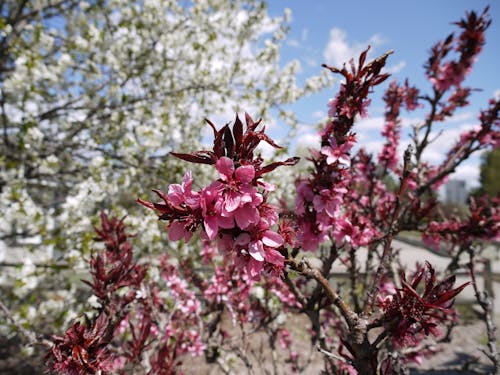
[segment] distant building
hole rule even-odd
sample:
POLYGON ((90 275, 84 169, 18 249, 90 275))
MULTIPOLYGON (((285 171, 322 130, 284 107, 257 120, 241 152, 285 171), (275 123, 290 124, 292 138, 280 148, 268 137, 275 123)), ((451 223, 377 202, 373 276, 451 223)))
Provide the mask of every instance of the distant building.
POLYGON ((467 202, 468 192, 466 186, 466 182, 463 180, 450 180, 445 187, 445 197, 447 203, 464 204, 467 202))

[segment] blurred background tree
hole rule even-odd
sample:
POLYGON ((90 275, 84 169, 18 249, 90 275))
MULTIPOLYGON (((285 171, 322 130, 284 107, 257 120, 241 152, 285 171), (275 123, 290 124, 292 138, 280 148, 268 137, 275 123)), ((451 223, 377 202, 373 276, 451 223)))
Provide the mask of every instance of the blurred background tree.
POLYGON ((249 111, 253 117, 261 116, 272 122, 279 116, 292 126, 296 120, 285 108, 286 104, 328 85, 330 80, 325 73, 310 79, 302 88, 296 83, 295 74, 301 67, 297 61, 280 66, 280 45, 287 33, 287 14, 280 18, 269 18, 264 2, 256 0, 227 1, 223 0, 197 1, 185 3, 173 0, 17 1, 2 1, 0 12, 0 118, 2 133, 0 144, 0 205, 4 218, 0 227, 0 238, 10 244, 37 247, 48 247, 57 254, 72 249, 86 249, 81 234, 91 229, 90 220, 99 210, 112 208, 125 211, 147 232, 149 222, 134 218, 136 196, 150 187, 178 179, 179 170, 169 154, 171 150, 198 149, 206 127, 202 119, 209 117, 220 125, 231 120, 236 111, 249 111))
MULTIPOLYGON (((268 15, 265 2, 258 0, 212 0, 187 2, 172 0, 7 0, 0 2, 0 211, 0 258, 4 267, 0 276, 0 286, 13 310, 14 318, 26 326, 42 323, 46 327, 66 326, 89 294, 81 293, 81 273, 92 250, 93 222, 100 210, 111 210, 118 215, 128 215, 127 222, 139 236, 135 245, 144 254, 164 252, 170 244, 159 241, 161 235, 155 215, 147 215, 134 199, 140 194, 180 179, 181 169, 169 152, 199 149, 207 127, 203 120, 208 117, 220 126, 234 119, 234 112, 248 111, 253 117, 276 123, 279 118, 293 128, 296 121, 285 105, 333 83, 326 71, 299 85, 295 79, 301 65, 296 61, 280 64, 280 48, 287 35, 289 13, 275 19, 268 15), (72 270, 72 277, 58 278, 57 273, 66 266, 72 270)), ((9 325, 0 321, 0 334, 11 335, 9 325)))
POLYGON ((482 194, 487 194, 491 196, 496 196, 500 195, 500 149, 498 148, 490 151, 486 152, 482 155, 482 160, 480 168, 480 185, 479 192, 482 194))

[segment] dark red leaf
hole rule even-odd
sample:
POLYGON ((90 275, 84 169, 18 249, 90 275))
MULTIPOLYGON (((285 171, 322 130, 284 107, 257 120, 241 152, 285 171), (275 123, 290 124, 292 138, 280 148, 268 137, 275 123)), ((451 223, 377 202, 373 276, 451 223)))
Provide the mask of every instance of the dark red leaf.
POLYGON ((260 122, 254 123, 253 119, 251 118, 249 114, 245 112, 245 119, 247 130, 248 131, 254 131, 257 126, 260 122))
POLYGON ((444 293, 440 295, 440 296, 435 302, 436 305, 441 305, 449 301, 455 297, 466 287, 470 284, 470 282, 466 282, 460 286, 450 291, 444 293))
POLYGON ((236 115, 235 124, 234 122, 233 129, 233 134, 235 142, 236 150, 237 153, 238 151, 239 153, 242 142, 243 136, 243 125, 241 121, 238 116, 239 115, 236 115))
POLYGON ((213 129, 214 137, 215 138, 217 134, 217 131, 216 127, 209 119, 205 119, 205 122, 213 129))
POLYGON ((276 162, 274 162, 265 166, 258 171, 258 176, 268 173, 280 166, 288 165, 290 166, 294 165, 298 163, 300 159, 299 157, 293 157, 284 161, 276 162))
POLYGON ((224 134, 229 125, 227 123, 225 126, 216 133, 213 144, 213 151, 217 159, 221 158, 221 157, 225 156, 225 149, 224 134))
POLYGON ((368 48, 360 54, 359 60, 358 64, 360 64, 357 66, 361 67, 363 66, 366 59, 367 54, 371 47, 369 45, 368 48))
POLYGON ((226 150, 226 156, 232 159, 233 159, 234 153, 234 142, 232 133, 228 125, 227 127, 225 127, 224 137, 224 141, 226 150))
POLYGON ((205 164, 214 164, 216 163, 216 159, 211 151, 196 151, 198 152, 190 153, 179 153, 171 152, 170 154, 182 160, 183 160, 194 163, 205 164))

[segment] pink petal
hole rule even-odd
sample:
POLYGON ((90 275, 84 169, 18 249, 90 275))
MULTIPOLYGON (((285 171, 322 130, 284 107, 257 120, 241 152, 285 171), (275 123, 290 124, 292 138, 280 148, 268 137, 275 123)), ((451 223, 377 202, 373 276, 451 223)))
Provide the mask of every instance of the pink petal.
POLYGON ((168 199, 170 203, 177 206, 184 202, 184 192, 182 187, 178 184, 171 184, 168 188, 168 199))
POLYGON ((205 232, 206 232, 209 239, 212 240, 215 238, 218 232, 217 218, 213 216, 207 216, 209 217, 205 217, 204 222, 205 232))
POLYGON ((235 244, 238 245, 242 246, 247 244, 250 242, 251 238, 251 236, 247 233, 241 233, 235 240, 235 244))
POLYGON ((270 230, 266 230, 268 231, 265 231, 262 238, 262 242, 267 246, 275 248, 280 247, 284 242, 283 238, 277 233, 270 230))
POLYGON ((249 261, 247 264, 247 271, 250 276, 253 280, 258 280, 262 269, 264 264, 260 261, 258 261, 252 258, 251 257, 249 261))
POLYGON ((194 210, 200 207, 200 198, 198 193, 196 191, 194 194, 193 192, 190 196, 186 196, 185 202, 187 206, 194 210))
POLYGON ((350 167, 351 163, 350 157, 349 156, 344 154, 338 158, 339 163, 340 163, 348 167, 350 167))
POLYGON ((227 217, 223 216, 219 216, 217 219, 218 226, 221 228, 225 229, 229 229, 234 228, 235 225, 233 216, 227 217))
POLYGON ((232 177, 234 170, 234 164, 232 160, 230 158, 226 157, 221 157, 216 163, 216 168, 221 175, 222 180, 226 181, 232 177))
POLYGON ((245 206, 241 207, 236 211, 234 216, 236 220, 238 227, 242 229, 246 229, 251 223, 256 224, 260 219, 259 211, 255 208, 247 204, 245 206))
POLYGON ((332 147, 328 146, 323 146, 321 149, 321 154, 322 154, 330 158, 331 157, 335 157, 335 155, 333 151, 332 147))
POLYGON ((280 266, 284 266, 284 261, 285 257, 278 251, 273 249, 269 249, 266 253, 266 258, 265 256, 266 261, 275 265, 280 266))
POLYGON ((192 175, 191 171, 187 171, 183 178, 183 184, 182 182, 183 190, 187 193, 189 193, 191 191, 193 179, 192 180, 192 175))
POLYGON ((217 246, 220 252, 228 254, 231 252, 234 247, 234 241, 230 235, 224 234, 226 235, 222 235, 222 237, 218 237, 217 242, 217 246))
POLYGON ((243 183, 251 183, 255 176, 255 170, 253 166, 251 165, 244 165, 246 166, 241 166, 236 169, 235 174, 236 179, 243 183))
POLYGON ((241 201, 241 197, 239 193, 231 191, 228 191, 225 196, 224 209, 227 213, 232 212, 238 208, 239 206, 241 201))
POLYGON ((258 181, 258 184, 265 190, 270 192, 275 190, 276 189, 275 185, 262 181, 258 181))
POLYGON ((185 228, 183 224, 177 221, 173 221, 169 226, 168 229, 168 236, 171 241, 177 241, 185 237, 186 233, 186 232, 185 228))
POLYGON ((264 255, 263 257, 264 251, 263 246, 261 241, 257 241, 251 243, 248 249, 250 256, 256 260, 260 262, 264 262, 264 255))
POLYGON ((252 196, 252 205, 256 206, 260 205, 263 201, 264 200, 262 194, 258 193, 252 196))

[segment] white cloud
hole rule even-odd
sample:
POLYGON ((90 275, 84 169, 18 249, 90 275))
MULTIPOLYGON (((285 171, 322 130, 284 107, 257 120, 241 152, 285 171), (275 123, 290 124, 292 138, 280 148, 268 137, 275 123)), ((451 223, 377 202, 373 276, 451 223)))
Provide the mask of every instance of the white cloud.
POLYGON ((390 74, 394 74, 398 73, 403 70, 406 66, 406 62, 405 61, 401 61, 393 65, 389 66, 385 69, 386 72, 390 74))
POLYGON ((297 134, 293 142, 292 147, 295 150, 291 153, 295 155, 297 153, 301 156, 308 155, 308 150, 311 148, 318 148, 320 144, 320 138, 318 130, 315 125, 303 123, 299 123, 297 127, 297 134))
POLYGON ((319 147, 321 139, 318 133, 307 133, 302 135, 297 139, 297 143, 295 145, 295 151, 299 156, 310 155, 308 150, 312 148, 316 149, 319 147))
POLYGON ((312 117, 318 119, 322 119, 326 117, 328 115, 323 111, 319 110, 312 112, 312 117))
POLYGON ((318 63, 316 59, 310 57, 306 57, 305 56, 304 61, 307 65, 307 66, 311 67, 315 67, 319 68, 320 64, 318 63))
POLYGON ((364 148, 367 152, 372 154, 376 156, 377 155, 379 154, 382 149, 384 144, 384 140, 374 140, 370 141, 366 141, 358 143, 358 147, 356 148, 364 148))
POLYGON ((494 91, 493 95, 495 99, 500 100, 500 89, 498 89, 494 91))
POLYGON ((298 40, 294 39, 290 39, 287 41, 287 45, 292 47, 296 48, 300 47, 300 42, 298 40))
POLYGON ((274 155, 276 151, 274 147, 270 145, 266 142, 262 142, 257 146, 256 151, 258 155, 260 153, 262 157, 266 160, 270 160, 274 155))
MULTIPOLYGON (((445 121, 448 122, 459 122, 472 119, 474 116, 473 112, 467 111, 468 112, 464 112, 453 115, 452 117, 445 121)), ((460 127, 463 128, 463 127, 464 126, 460 127)), ((500 90, 499 93, 500 95, 500 90)))
MULTIPOLYGON (((379 132, 379 133, 383 130, 385 119, 383 116, 369 116, 367 117, 361 118, 356 122, 355 126, 355 130, 359 132, 363 130, 369 130, 371 131, 375 130, 379 132)), ((408 117, 400 117, 402 129, 406 129, 422 120, 420 119, 408 117)), ((405 131, 402 131, 402 136, 405 136, 405 131)))
POLYGON ((383 128, 384 124, 384 117, 378 116, 376 117, 369 117, 361 118, 356 122, 355 127, 355 131, 360 132, 368 130, 376 130, 380 132, 383 128))
POLYGON ((306 28, 305 28, 302 30, 301 39, 303 42, 307 41, 309 34, 309 30, 306 28))
POLYGON ((460 165, 454 173, 450 175, 450 179, 457 179, 466 181, 469 188, 479 186, 479 175, 480 171, 478 163, 469 163, 467 164, 460 165))
POLYGON ((422 155, 424 160, 434 164, 442 162, 446 154, 458 141, 462 133, 471 129, 475 126, 473 123, 464 123, 459 126, 454 126, 453 128, 443 129, 439 131, 432 131, 429 136, 429 138, 432 142, 427 146, 422 155))
POLYGON ((432 142, 427 146, 422 154, 423 159, 428 162, 432 164, 437 164, 443 161, 446 152, 456 143, 462 130, 455 128, 453 129, 447 129, 440 132, 434 131, 430 133, 429 138, 432 142))
POLYGON ((375 47, 384 43, 384 39, 378 34, 371 36, 368 41, 359 43, 360 42, 349 43, 346 32, 339 28, 332 28, 330 31, 330 37, 326 47, 325 48, 323 54, 326 64, 332 64, 335 66, 340 67, 352 58, 356 58, 362 51, 366 49, 368 45, 375 47))

